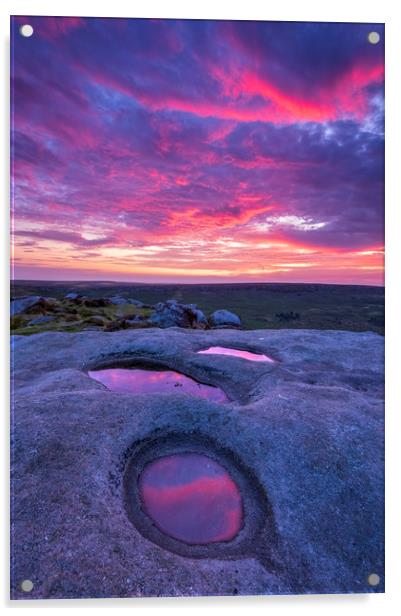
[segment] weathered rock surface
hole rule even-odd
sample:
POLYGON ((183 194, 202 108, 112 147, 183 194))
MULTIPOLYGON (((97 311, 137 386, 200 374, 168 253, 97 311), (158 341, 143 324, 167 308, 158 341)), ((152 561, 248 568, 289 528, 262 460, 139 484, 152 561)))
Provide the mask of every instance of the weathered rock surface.
POLYGON ((241 326, 241 321, 239 317, 235 314, 225 309, 221 309, 214 312, 210 315, 209 320, 210 324, 212 328, 235 328, 241 326))
MULTIPOLYGON (((50 333, 13 337, 14 395, 12 414, 12 516, 13 532, 11 580, 13 598, 91 597, 242 594, 382 592, 384 588, 383 539, 383 338, 373 333, 302 330, 213 331, 144 329, 114 332, 50 333), (260 486, 251 496, 260 508, 268 501, 275 523, 271 543, 258 534, 236 554, 225 556, 230 544, 217 548, 206 557, 185 556, 161 546, 140 532, 127 513, 123 478, 133 450, 139 443, 157 438, 169 443, 181 438, 205 441, 205 452, 219 461, 220 452, 227 451, 260 486), (136 395, 113 393, 87 375, 88 368, 133 363, 164 366, 223 389, 232 402, 219 404, 181 393, 136 395), (195 353, 212 345, 235 347, 268 355, 277 361, 263 364, 235 357, 195 353), (21 592, 20 583, 27 578, 35 583, 31 594, 21 592), (366 577, 375 572, 382 578, 379 586, 369 587, 366 577)), ((252 513, 245 514, 245 527, 252 524, 252 513)))

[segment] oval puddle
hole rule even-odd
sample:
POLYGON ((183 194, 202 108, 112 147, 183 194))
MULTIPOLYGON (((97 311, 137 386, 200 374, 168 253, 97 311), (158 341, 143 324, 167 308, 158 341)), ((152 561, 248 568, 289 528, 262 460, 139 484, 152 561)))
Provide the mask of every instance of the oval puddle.
POLYGON ((169 370, 157 370, 133 368, 110 368, 112 369, 95 370, 87 372, 89 376, 106 386, 109 390, 121 393, 166 393, 181 392, 217 402, 228 402, 226 394, 220 388, 200 383, 189 377, 181 373, 169 370))
POLYGON ((199 545, 232 540, 239 532, 243 525, 243 508, 240 490, 227 471, 213 459, 205 455, 196 453, 179 453, 159 458, 147 463, 138 479, 139 492, 143 509, 161 531, 173 538, 188 544, 199 545))
POLYGON ((264 354, 253 353, 253 352, 227 347, 213 346, 206 349, 196 352, 199 354, 207 354, 226 355, 240 357, 249 361, 274 363, 274 360, 264 354))

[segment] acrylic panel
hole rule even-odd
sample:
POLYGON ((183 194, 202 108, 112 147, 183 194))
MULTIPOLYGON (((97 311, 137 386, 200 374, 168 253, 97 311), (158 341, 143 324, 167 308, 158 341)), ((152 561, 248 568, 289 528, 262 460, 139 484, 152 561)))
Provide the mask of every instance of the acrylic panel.
POLYGON ((25 599, 384 592, 384 24, 14 16, 11 20, 11 166, 12 266, 11 297, 12 396, 11 421, 11 598, 25 599))

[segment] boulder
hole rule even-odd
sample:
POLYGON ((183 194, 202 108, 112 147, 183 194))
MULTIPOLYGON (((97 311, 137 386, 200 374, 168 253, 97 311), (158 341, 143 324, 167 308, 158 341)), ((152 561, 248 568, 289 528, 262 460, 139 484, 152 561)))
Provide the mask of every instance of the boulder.
POLYGON ((57 312, 58 304, 57 300, 53 298, 45 298, 41 297, 37 303, 27 308, 25 311, 26 314, 34 314, 39 313, 44 314, 48 311, 52 312, 57 312))
POLYGON ((121 305, 129 303, 127 299, 123 297, 119 296, 113 296, 109 298, 110 303, 114 305, 121 305))
POLYGON ((10 312, 11 316, 22 313, 26 312, 29 308, 34 307, 40 302, 43 298, 39 296, 27 296, 16 299, 12 300, 10 306, 10 312))
POLYGON ((169 306, 165 306, 157 311, 149 317, 149 323, 154 326, 162 328, 179 327, 189 328, 191 324, 189 317, 183 310, 179 309, 175 309, 169 306))
POLYGON ((85 301, 89 299, 88 297, 80 294, 74 293, 70 293, 64 297, 64 299, 73 304, 79 306, 83 305, 85 301))
POLYGON ((241 321, 239 317, 235 314, 225 309, 221 309, 216 311, 211 314, 209 318, 209 322, 212 328, 237 328, 241 327, 241 321))
POLYGON ((168 300, 165 302, 159 302, 154 307, 156 312, 147 320, 150 324, 161 328, 178 327, 188 328, 200 326, 207 327, 207 320, 203 312, 194 304, 181 304, 174 300, 168 300))
POLYGON ((199 309, 196 305, 192 304, 188 304, 183 306, 189 313, 192 317, 192 327, 200 326, 204 326, 206 328, 208 324, 207 318, 206 317, 202 310, 199 309))
POLYGON ((73 300, 71 301, 78 299, 80 297, 82 297, 77 293, 75 293, 71 292, 64 296, 64 299, 67 300, 73 300))

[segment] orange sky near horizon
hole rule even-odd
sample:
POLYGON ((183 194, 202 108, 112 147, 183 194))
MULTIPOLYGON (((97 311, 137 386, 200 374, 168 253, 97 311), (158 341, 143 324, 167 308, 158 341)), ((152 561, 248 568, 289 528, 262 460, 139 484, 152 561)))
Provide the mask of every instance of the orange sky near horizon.
POLYGON ((171 241, 138 248, 98 248, 88 264, 88 256, 79 255, 67 244, 62 245, 48 240, 41 243, 39 250, 34 249, 30 252, 28 266, 23 265, 27 253, 15 251, 15 259, 18 264, 18 279, 70 280, 104 280, 148 282, 197 282, 201 283, 224 282, 298 282, 347 284, 384 285, 384 251, 382 247, 373 247, 367 250, 336 250, 323 247, 315 248, 279 241, 256 241, 247 240, 237 241, 225 237, 214 240, 182 239, 178 242, 171 241))

